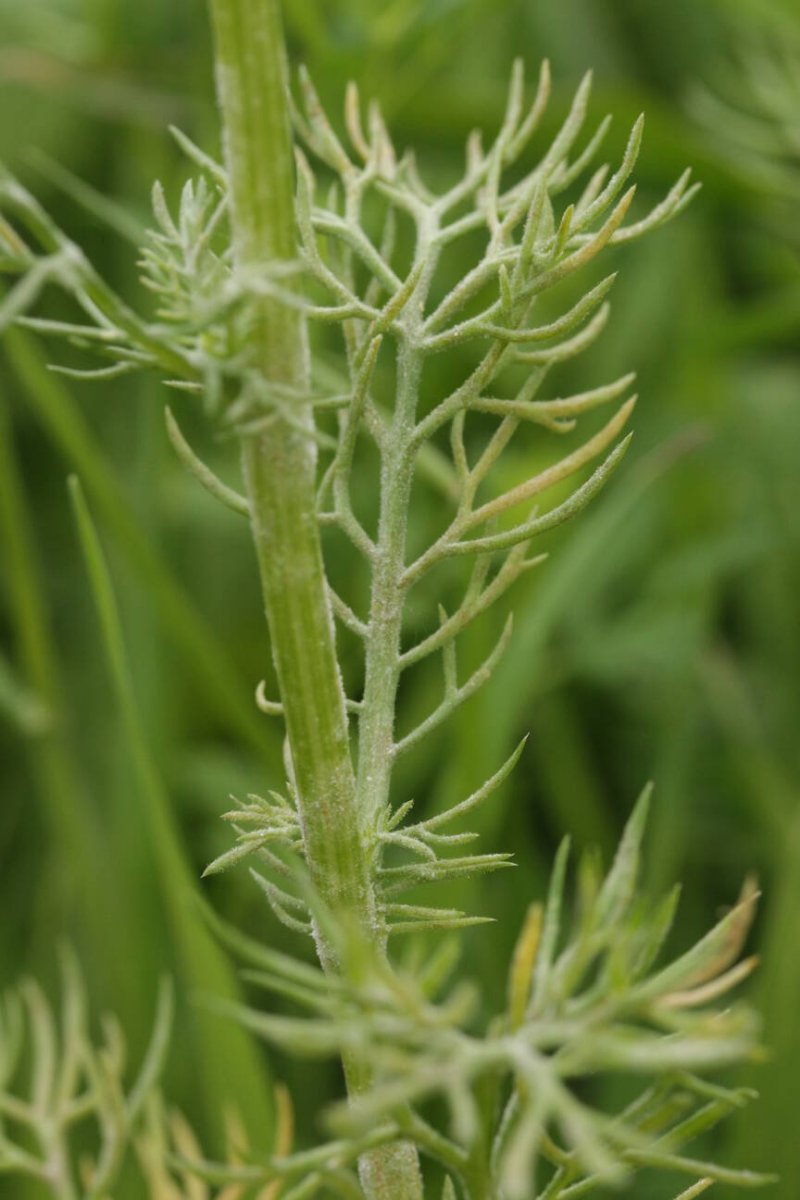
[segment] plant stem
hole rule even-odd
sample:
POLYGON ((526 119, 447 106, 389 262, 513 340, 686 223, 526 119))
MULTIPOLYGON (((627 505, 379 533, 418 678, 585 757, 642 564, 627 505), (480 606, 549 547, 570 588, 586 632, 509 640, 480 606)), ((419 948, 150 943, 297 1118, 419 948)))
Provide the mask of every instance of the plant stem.
MULTIPOLYGON (((332 619, 328 608, 314 506, 314 472, 307 445, 293 429, 282 427, 266 438, 246 439, 242 447, 245 479, 253 513, 253 528, 273 652, 286 721, 306 853, 313 879, 323 901, 337 911, 349 908, 370 931, 378 928, 374 897, 354 803, 354 782, 343 693, 335 657, 332 619)), ((331 948, 321 944, 322 955, 334 966, 331 948)))
MULTIPOLYGON (((251 361, 265 381, 291 387, 298 396, 291 421, 280 418, 272 423, 268 434, 249 435, 242 439, 243 469, 273 654, 284 712, 307 861, 321 900, 335 912, 349 911, 372 942, 382 948, 384 938, 358 815, 344 692, 336 657, 333 618, 328 599, 316 511, 316 461, 311 404, 299 398, 310 393, 307 336, 303 317, 276 299, 259 299, 247 337, 251 361)), ((225 155, 230 177, 233 242, 236 268, 245 276, 296 257, 292 158, 282 34, 277 0, 210 0, 216 46, 217 85, 223 120, 225 155)), ((371 1200, 419 1200, 421 1185, 415 1150, 406 1143, 374 1150, 360 1160, 362 1184, 371 1200)), ((344 1063, 350 1094, 369 1085, 369 1066, 359 1060, 344 1063)), ((335 950, 318 930, 318 951, 327 970, 338 969, 335 950)))
POLYGON ((398 354, 398 381, 396 406, 382 475, 381 506, 371 599, 370 632, 366 647, 366 663, 363 711, 359 727, 359 761, 358 786, 359 808, 374 829, 388 809, 394 741, 394 719, 400 668, 399 664, 404 594, 400 581, 404 570, 408 512, 414 464, 407 447, 413 435, 421 369, 419 355, 406 342, 398 354))
POLYGON ((370 829, 380 828, 389 812, 390 788, 394 756, 394 722, 400 673, 401 635, 406 592, 404 581, 408 517, 415 469, 414 441, 423 362, 419 345, 425 302, 439 255, 432 250, 437 231, 436 220, 430 215, 418 220, 414 263, 427 262, 406 309, 404 325, 398 337, 396 398, 393 419, 381 472, 381 495, 377 547, 371 591, 369 634, 366 645, 364 700, 359 726, 358 807, 370 829))
POLYGON ((415 464, 408 453, 408 442, 414 427, 416 400, 420 379, 420 358, 406 345, 398 357, 397 401, 381 484, 381 506, 378 530, 378 551, 375 559, 368 641, 366 649, 366 672, 363 708, 359 729, 359 803, 364 812, 377 822, 389 802, 393 743, 395 739, 395 714, 403 613, 401 579, 405 564, 405 540, 408 506, 415 464))
MULTIPOLYGON (((376 926, 375 905, 354 804, 354 783, 344 694, 335 653, 333 620, 327 596, 316 512, 316 463, 311 405, 300 398, 310 392, 307 335, 302 316, 278 300, 267 298, 257 301, 248 333, 250 359, 264 380, 292 388, 298 395, 291 421, 278 417, 266 433, 242 437, 242 464, 252 515, 252 526, 274 658, 283 705, 309 866, 323 902, 350 910, 367 926, 376 926)), ((245 276, 295 258, 293 176, 280 22, 276 0, 211 0, 217 50, 217 83, 223 118, 225 151, 230 177, 234 253, 238 270, 245 276)), ((331 957, 332 949, 322 946, 323 957, 331 957)))

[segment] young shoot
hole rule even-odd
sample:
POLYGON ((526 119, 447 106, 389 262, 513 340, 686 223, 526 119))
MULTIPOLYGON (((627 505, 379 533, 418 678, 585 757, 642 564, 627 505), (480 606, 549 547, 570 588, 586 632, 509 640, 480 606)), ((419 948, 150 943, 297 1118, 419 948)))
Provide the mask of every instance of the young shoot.
MULTIPOLYGON (((141 313, 119 296, 23 186, 6 172, 0 178, 2 268, 17 279, 0 304, 0 328, 19 322, 86 355, 86 364, 59 369, 102 384, 132 372, 153 371, 172 392, 165 428, 178 457, 198 483, 253 531, 278 693, 259 685, 254 703, 285 730, 285 780, 262 794, 236 799, 227 813, 233 844, 206 869, 209 875, 245 862, 266 904, 299 940, 312 939, 319 966, 260 945, 219 923, 218 936, 242 960, 253 992, 292 1001, 300 1015, 275 1015, 269 1006, 219 1005, 248 1029, 292 1054, 341 1058, 348 1097, 329 1114, 330 1141, 292 1153, 290 1108, 284 1102, 277 1137, 252 1148, 233 1130, 226 1163, 209 1161, 184 1121, 153 1101, 137 1146, 151 1196, 364 1197, 368 1200, 417 1200, 432 1194, 427 1163, 435 1163, 448 1200, 572 1200, 650 1170, 685 1177, 684 1200, 717 1183, 751 1187, 767 1180, 695 1157, 689 1145, 751 1096, 714 1080, 715 1071, 754 1056, 759 1034, 751 1012, 726 998, 755 965, 741 954, 758 894, 749 881, 732 910, 691 950, 661 962, 678 901, 674 891, 654 905, 640 894, 638 875, 649 791, 639 800, 606 876, 590 855, 579 866, 576 904, 564 904, 567 846, 559 852, 547 901, 531 905, 512 958, 506 1008, 486 1022, 467 980, 451 980, 458 934, 487 917, 418 898, 419 887, 510 868, 510 854, 477 847, 468 821, 502 786, 520 757, 522 744, 448 811, 419 816, 398 785, 397 765, 487 682, 513 637, 511 617, 481 664, 465 669, 461 637, 531 569, 546 570, 538 539, 585 509, 621 465, 636 399, 631 372, 574 393, 561 391, 559 371, 603 336, 619 260, 613 251, 671 221, 697 193, 687 170, 650 212, 637 210, 633 178, 644 122, 635 121, 619 162, 599 160, 608 119, 591 123, 589 74, 549 140, 542 133, 552 85, 546 61, 530 91, 516 62, 499 131, 469 134, 461 175, 434 189, 411 152, 396 149, 379 108, 348 88, 341 125, 326 114, 306 72, 289 88, 277 0, 211 0, 224 162, 175 131, 194 172, 177 200, 153 185, 154 222, 138 258, 152 307, 141 313), (222 481, 201 459, 180 429, 183 407, 195 403, 239 454, 241 482, 222 481), (399 727, 396 700, 405 675, 441 663, 441 687, 413 728, 399 727), (591 1080, 607 1072, 630 1079, 628 1096, 614 1113, 595 1108, 591 1080), (33 311, 46 286, 67 292, 77 312, 71 321, 42 320, 33 311), (337 644, 346 637, 360 646, 360 685, 346 695, 337 644), (504 469, 510 448, 534 439, 537 466, 512 483, 504 469), (451 937, 413 958, 399 959, 396 944, 441 930, 451 937), (424 488, 435 488, 438 523, 412 519, 424 488), (369 459, 380 464, 371 498, 361 497, 369 459), (354 571, 336 572, 336 549, 344 546, 354 571), (441 599, 455 578, 462 588, 457 603, 441 599)), ((48 1104, 0 1098, 2 1117, 40 1120, 61 1133, 73 1099, 52 1118, 48 1104)), ((128 1137, 146 1088, 137 1084, 113 1134, 128 1137)), ((2 1135, 6 1168, 25 1170, 26 1152, 2 1135)), ((80 1194, 99 1198, 107 1176, 97 1166, 80 1194)), ((61 1197, 47 1158, 30 1163, 61 1197)), ((34 1033, 45 1064, 55 1054, 44 1033, 34 1033)))

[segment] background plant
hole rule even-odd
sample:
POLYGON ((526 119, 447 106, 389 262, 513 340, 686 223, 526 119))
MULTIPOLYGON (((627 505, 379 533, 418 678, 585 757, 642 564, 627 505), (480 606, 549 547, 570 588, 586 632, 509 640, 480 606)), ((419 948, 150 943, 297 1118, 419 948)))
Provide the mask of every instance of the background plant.
MULTIPOLYGON (((790 462, 780 456, 789 439, 774 436, 792 418, 783 398, 792 392, 792 358, 783 350, 779 366, 766 371, 763 364, 772 347, 786 347, 793 336, 791 294, 794 267, 773 242, 770 254, 759 253, 769 243, 754 225, 748 242, 742 243, 738 215, 736 240, 729 248, 724 241, 725 219, 706 228, 706 217, 695 209, 682 219, 683 227, 661 234, 642 255, 641 277, 637 273, 637 259, 632 256, 619 287, 631 288, 617 297, 617 315, 603 344, 612 360, 610 371, 634 361, 643 363, 650 408, 636 419, 643 443, 657 440, 671 420, 677 428, 700 411, 713 412, 717 443, 685 460, 660 482, 659 488, 641 492, 648 475, 660 472, 670 458, 644 459, 641 469, 616 482, 616 491, 572 533, 575 548, 554 556, 546 572, 519 586, 539 589, 541 603, 528 605, 521 592, 517 611, 529 613, 517 635, 520 652, 504 662, 495 691, 475 698, 459 718, 452 737, 469 746, 469 755, 452 756, 438 789, 431 794, 431 811, 467 793, 481 773, 489 775, 530 721, 502 698, 511 694, 508 679, 519 674, 527 695, 538 688, 536 723, 540 735, 526 749, 523 763, 537 768, 535 785, 539 808, 530 808, 530 781, 523 775, 518 804, 489 806, 478 817, 495 845, 512 844, 524 847, 523 861, 529 871, 537 870, 534 844, 526 830, 526 812, 540 812, 536 842, 543 861, 548 858, 548 832, 570 824, 590 840, 600 840, 609 850, 612 830, 621 822, 620 805, 649 771, 653 749, 663 801, 656 812, 658 856, 655 871, 670 880, 687 846, 693 847, 688 865, 690 910, 706 876, 719 878, 719 892, 711 902, 730 898, 744 864, 751 862, 753 831, 762 831, 755 850, 765 872, 772 858, 763 797, 775 794, 775 764, 791 763, 792 690, 772 685, 765 694, 762 681, 783 679, 791 639, 780 640, 779 630, 791 627, 780 620, 781 596, 790 595, 791 554, 778 555, 776 547, 784 547, 793 509, 784 502, 791 477, 790 462), (707 662, 719 663, 719 655, 697 654, 721 627, 717 613, 740 614, 724 626, 725 640, 735 648, 749 646, 749 657, 734 659, 749 688, 757 681, 763 733, 746 723, 746 706, 731 708, 729 683, 713 694, 721 703, 710 708, 707 690, 695 687, 695 673, 701 663, 704 680, 707 662), (655 345, 626 350, 620 343, 625 337, 637 338, 635 316, 648 311, 644 300, 648 295, 671 330, 669 357, 655 345), (690 837, 686 814, 696 808, 708 814, 711 794, 741 796, 741 803, 720 810, 720 821, 708 816, 701 830, 724 825, 731 839, 690 837), (725 310, 718 299, 717 274, 709 265, 719 261, 738 272, 734 311, 725 310), (627 729, 624 739, 629 748, 625 754, 611 754, 620 721, 592 715, 598 697, 604 714, 624 715, 641 733, 630 742, 627 729), (677 289, 660 286, 658 298, 647 289, 647 279, 672 279, 671 271, 688 270, 687 261, 699 269, 680 290, 680 313, 677 289), (632 505, 637 521, 627 523, 625 536, 613 544, 599 539, 603 529, 611 530, 632 505), (549 638, 546 662, 536 658, 544 629, 556 627, 560 633, 555 641, 549 638), (693 734, 703 735, 704 756, 693 754, 693 734), (500 831, 489 827, 500 820, 513 822, 503 841, 500 831), (704 340, 698 344, 695 312, 703 314, 704 340), (718 720, 737 733, 728 739, 715 732, 718 720), (602 744, 584 735, 585 730, 603 728, 602 744), (579 802, 582 809, 565 820, 562 808, 579 802), (647 663, 648 686, 646 693, 636 684, 647 663), (665 649, 678 643, 686 647, 685 658, 665 649), (616 620, 623 597, 627 614, 625 624, 616 620), (760 572, 744 571, 746 563, 760 561, 760 572), (738 852, 735 831, 748 831, 738 852), (661 388, 671 403, 659 405, 657 398, 661 388), (741 615, 763 613, 769 600, 770 618, 741 615), (580 754, 559 752, 562 746, 582 749, 580 754), (596 546, 605 545, 601 571, 596 546), (737 488, 728 485, 736 463, 737 488), (708 786, 709 773, 720 781, 712 790, 708 786), (686 412, 674 401, 682 396, 686 399, 686 412), (748 763, 748 771, 740 771, 742 754, 748 763), (742 276, 750 281, 743 292, 739 285, 742 276), (562 780, 565 770, 572 772, 568 785, 562 780), (709 855, 716 864, 716 872, 709 870, 709 855), (753 805, 745 803, 752 785, 753 805), (675 735, 677 713, 682 736, 675 735), (736 344, 736 358, 731 359, 730 345, 736 344), (743 464, 759 462, 756 472, 743 464), (700 766, 706 782, 700 787, 700 766), (696 555, 683 548, 696 546, 696 555)), ((186 778, 185 796, 210 793, 205 818, 195 806, 194 836, 206 838, 205 848, 195 842, 195 862, 201 864, 216 853, 206 843, 215 836, 210 815, 217 810, 222 787, 229 787, 234 771, 243 771, 240 756, 219 773, 210 770, 218 754, 225 754, 224 715, 227 711, 223 673, 211 670, 204 678, 216 680, 213 689, 192 684, 170 693, 153 681, 144 647, 155 645, 144 621, 142 590, 138 589, 135 619, 126 623, 140 695, 152 697, 143 705, 146 719, 157 724, 158 703, 168 702, 182 729, 194 729, 194 747, 212 747, 216 755, 183 773, 180 756, 163 754, 163 724, 156 740, 156 753, 173 778, 186 778), (181 699, 191 695, 191 710, 181 699)), ((582 30, 598 25, 590 16, 573 24, 569 40, 563 40, 554 25, 548 29, 546 48, 559 45, 560 77, 574 65, 598 56, 605 80, 610 78, 608 63, 623 56, 635 31, 640 38, 637 48, 659 45, 649 60, 664 89, 674 86, 666 77, 664 46, 675 45, 672 62, 681 65, 685 73, 704 61, 702 48, 714 25, 710 9, 682 23, 680 43, 669 40, 665 17, 657 31, 632 21, 623 36, 601 22, 603 37, 592 36, 591 54, 581 46, 582 30)), ((228 627, 243 650, 241 658, 247 671, 252 633, 246 633, 245 588, 239 588, 234 599, 227 588, 217 605, 216 575, 234 577, 233 562, 245 553, 243 543, 227 523, 216 553, 220 568, 211 575, 199 565, 210 561, 208 549, 220 525, 199 499, 186 506, 188 493, 172 478, 170 494, 178 508, 183 559, 189 558, 190 528, 198 528, 198 573, 193 589, 219 630, 228 627), (223 556, 230 556, 229 570, 222 571, 223 556), (187 512, 195 512, 189 527, 187 512)), ((631 120, 640 106, 651 112, 649 148, 638 174, 645 182, 657 180, 664 190, 684 161, 700 162, 700 171, 723 213, 746 213, 746 200, 689 145, 676 149, 675 137, 685 136, 677 125, 661 117, 655 97, 631 107, 631 120)), ((188 643, 188 624, 177 618, 174 597, 142 556, 96 472, 98 495, 103 495, 102 521, 110 521, 116 547, 124 547, 127 561, 150 580, 150 592, 182 647, 188 643)), ((434 118, 446 146, 447 123, 454 119, 464 130, 479 117, 464 118, 470 104, 487 110, 500 104, 492 90, 487 31, 482 28, 480 79, 485 79, 486 97, 478 95, 472 82, 463 95, 462 115, 454 115, 459 90, 455 76, 447 82, 447 91, 424 117, 428 131, 434 118)), ((132 807, 121 799, 131 790, 131 780, 112 771, 105 774, 104 805, 115 795, 121 798, 114 824, 121 843, 131 848, 132 807)), ((108 433, 134 420, 145 431, 147 421, 141 406, 104 408, 89 397, 96 429, 108 422, 108 433)), ((488 880, 480 911, 502 912, 506 905, 519 923, 522 894, 509 886, 507 872, 501 889, 488 880)), ((47 399, 57 381, 45 382, 17 343, 16 365, 35 392, 36 410, 47 423, 47 399)), ((773 1137, 782 1154, 790 1155, 790 1139, 781 1136, 779 1114, 760 1127, 750 1113, 744 1130, 764 1147, 773 1137)), ((420 751, 415 760, 405 765, 404 787, 421 797, 423 782, 433 783, 436 765, 420 751)), ((769 962, 782 972, 791 972, 791 964, 778 951, 776 942, 761 983, 791 1013, 791 979, 786 976, 780 989, 770 983, 769 962)), ((78 733, 78 744, 84 737, 89 761, 97 758, 99 746, 112 744, 97 734, 108 723, 107 705, 100 705, 94 726, 86 719, 78 733)), ((73 460, 85 450, 72 425, 48 426, 73 460)), ((578 361, 569 368, 578 389, 597 380, 599 346, 585 370, 578 361)), ((502 43, 506 35, 498 24, 495 56, 497 87, 513 50, 502 43)), ((475 896, 466 892, 467 885, 455 885, 446 894, 449 907, 475 908, 475 896)), ((37 512, 49 511, 56 521, 62 508, 61 499, 50 490, 37 495, 37 512)), ((410 137, 422 119, 422 110, 407 102, 399 127, 410 137)), ((409 722, 415 705, 421 709, 427 698, 427 680, 405 693, 409 722)), ((248 902, 246 889, 238 890, 233 874, 224 894, 235 913, 248 902)), ((777 806, 775 825, 782 856, 791 854, 783 809, 777 806)), ((773 1078, 790 1080, 788 1051, 776 1056, 773 1078)), ((52 556, 71 544, 68 528, 47 545, 52 556)), ((357 16, 349 25, 357 34, 341 53, 359 59, 357 16)), ((236 790, 242 794, 255 786, 261 771, 253 767, 236 790)), ((34 433, 27 423, 19 427, 27 463, 34 433)), ((132 996, 138 984, 118 978, 117 997, 132 996)), ((786 804, 791 813, 791 774, 784 765, 786 804)), ((116 139, 104 163, 108 171, 121 151, 116 139)), ((145 45, 149 19, 142 10, 139 39, 145 45)), ((482 973, 489 987, 499 973, 489 965, 482 973)), ((318 86, 335 92, 337 87, 316 72, 318 86)), ((145 120, 139 109, 126 109, 126 120, 145 120)), ((134 136, 144 145, 149 140, 140 123, 134 136)), ((115 558, 117 579, 124 579, 127 568, 115 558)), ((35 486, 36 467, 27 468, 28 487, 35 486)), ((148 72, 159 71, 159 59, 149 56, 148 72)), ((127 157, 127 169, 137 168, 142 156, 127 157)), ((137 385, 124 379, 114 386, 118 392, 137 385)), ((195 671, 204 671, 200 655, 191 657, 195 671)), ((74 628, 66 649, 81 644, 74 628)), ((127 448, 132 435, 129 426, 119 443, 127 448)), ((472 653, 478 652, 484 635, 476 633, 472 653)), ((249 609, 252 630, 257 629, 255 605, 249 609)), ((164 71, 160 78, 174 84, 176 73, 164 71)), ((145 496, 151 494, 153 476, 143 482, 145 496)), ((95 629, 86 629, 87 645, 94 644, 95 629)), ((132 590, 122 588, 123 610, 132 590)), ((616 78, 632 80, 618 65, 616 78)), ((158 45, 169 45, 161 28, 158 45)), ((151 1005, 143 1000, 139 1011, 144 1015, 151 1005)), ((482 952, 485 943, 475 942, 474 953, 482 952)), ((492 124, 482 111, 480 124, 492 124)), ((700 926, 700 915, 686 918, 700 926)), ((58 614, 66 611, 59 595, 58 614)), ((131 877, 136 879, 138 868, 130 866, 131 877)), ((220 839, 215 846, 220 852, 226 843, 220 839)), ((776 1091, 776 1114, 782 1112, 776 1091)), ((132 466, 127 452, 121 462, 132 466)), ((113 38, 113 26, 107 26, 108 38, 113 38)), ((78 575, 74 591, 83 588, 78 575)), ((500 941, 511 937, 500 929, 500 941)), ((336 69, 346 73, 340 58, 336 69)), ((162 170, 157 163, 148 174, 162 170)), ((787 863, 787 881, 793 877, 787 863)), ((196 77, 205 80, 204 68, 196 77)))

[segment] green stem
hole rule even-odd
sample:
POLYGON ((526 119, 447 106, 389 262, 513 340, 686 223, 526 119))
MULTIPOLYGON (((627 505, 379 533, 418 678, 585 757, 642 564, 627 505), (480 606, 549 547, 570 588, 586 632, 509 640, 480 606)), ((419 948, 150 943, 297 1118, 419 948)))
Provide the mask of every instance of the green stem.
MULTIPOLYGON (((296 400, 292 421, 277 419, 267 433, 242 437, 242 462, 273 653, 284 710, 309 867, 324 903, 352 910, 366 925, 375 925, 375 904, 354 803, 354 783, 345 700, 335 652, 333 618, 328 602, 316 511, 316 467, 311 404, 296 400)), ((279 12, 275 0, 211 0, 217 55, 217 83, 223 118, 225 151, 230 177, 233 238, 237 269, 247 276, 295 257, 293 174, 279 12)), ((278 300, 266 298, 257 302, 248 334, 250 359, 264 380, 292 388, 301 397, 310 393, 307 337, 303 316, 278 300)), ((331 957, 331 948, 322 946, 323 956, 331 957)))
MULTIPOLYGON (((291 422, 278 419, 265 435, 250 435, 242 439, 243 472, 252 514, 252 525, 273 654, 285 717, 308 866, 322 901, 336 912, 349 911, 366 935, 380 948, 384 937, 376 906, 368 853, 359 823, 344 692, 336 656, 333 619, 328 598, 316 511, 316 470, 312 406, 298 398, 291 422)), ((215 37, 217 83, 223 122, 225 155, 230 178, 233 240, 236 267, 245 277, 295 257, 294 188, 282 33, 277 0, 210 0, 215 37)), ((273 298, 259 299, 247 337, 251 362, 265 381, 291 387, 299 398, 310 393, 306 326, 300 314, 273 298)), ((415 1150, 406 1143, 374 1150, 361 1158, 362 1185, 371 1200, 420 1200, 421 1184, 415 1150)), ((370 1080, 368 1064, 347 1061, 344 1066, 351 1094, 364 1089, 370 1080)), ((337 970, 336 950, 318 933, 318 950, 325 969, 337 970)))
POLYGON ((404 590, 400 582, 404 571, 408 513, 413 477, 414 461, 409 446, 413 436, 421 370, 420 356, 407 342, 402 344, 398 357, 398 380, 396 404, 383 474, 377 548, 372 587, 369 632, 366 648, 365 681, 363 711, 359 726, 359 760, 358 787, 359 807, 374 828, 388 809, 393 760, 395 707, 399 676, 404 590))
POLYGON ((424 307, 438 260, 434 245, 438 227, 436 219, 430 213, 418 219, 414 264, 427 263, 406 308, 403 328, 398 337, 396 398, 393 419, 381 472, 381 495, 377 543, 371 591, 369 634, 366 645, 364 701, 359 726, 359 762, 357 788, 359 809, 370 829, 379 829, 389 812, 391 778, 394 758, 394 724, 399 680, 402 626, 406 594, 404 583, 408 519, 416 462, 415 446, 417 411, 424 360, 420 347, 424 307))
MULTIPOLYGON (((285 427, 266 438, 247 439, 242 447, 245 479, 253 513, 252 523, 274 658, 284 710, 308 864, 322 900, 336 911, 347 907, 369 928, 377 928, 375 902, 354 804, 354 782, 343 692, 336 662, 331 614, 328 607, 314 506, 314 471, 307 444, 296 432, 285 427)), ((334 965, 330 948, 322 945, 321 952, 334 965)))

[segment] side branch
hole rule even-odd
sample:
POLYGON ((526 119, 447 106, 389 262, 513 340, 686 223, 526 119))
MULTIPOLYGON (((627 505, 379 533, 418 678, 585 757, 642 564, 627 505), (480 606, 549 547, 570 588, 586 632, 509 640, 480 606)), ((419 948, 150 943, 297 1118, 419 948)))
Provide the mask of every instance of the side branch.
POLYGON ((626 453, 633 435, 629 434, 611 453, 603 463, 581 487, 567 500, 549 512, 501 533, 452 543, 442 550, 442 557, 464 554, 484 553, 504 549, 524 541, 528 541, 538 535, 563 523, 581 511, 606 484, 626 453))
POLYGON ((165 407, 165 421, 169 438, 180 460, 188 470, 212 496, 236 513, 249 518, 251 514, 250 505, 247 498, 224 484, 194 452, 186 440, 169 406, 165 407))
POLYGON ((393 746, 392 753, 393 757, 399 757, 447 719, 459 706, 473 695, 490 677, 507 647, 513 627, 513 617, 509 616, 499 639, 489 656, 464 684, 459 685, 457 681, 455 651, 453 643, 446 645, 444 649, 445 690, 443 699, 434 711, 412 731, 393 746))

